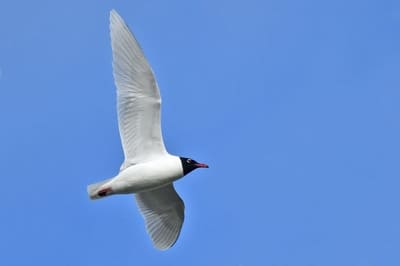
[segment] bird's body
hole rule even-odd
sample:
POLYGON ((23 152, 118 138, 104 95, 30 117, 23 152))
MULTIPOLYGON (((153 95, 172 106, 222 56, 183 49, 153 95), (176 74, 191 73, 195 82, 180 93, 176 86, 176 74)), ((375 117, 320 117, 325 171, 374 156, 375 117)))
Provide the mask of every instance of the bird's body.
MULTIPOLYGON (((126 194, 142 192, 155 189, 167 185, 180 178, 183 177, 183 170, 180 158, 172 155, 167 154, 156 159, 146 162, 137 164, 130 166, 123 170, 115 177, 110 179, 105 182, 100 182, 101 185, 96 188, 89 191, 90 197, 93 199, 102 198, 97 193, 98 191, 105 190, 110 191, 104 196, 108 196, 114 194, 126 194)), ((96 187, 96 184, 92 185, 96 187)))
POLYGON ((161 131, 160 118, 161 96, 154 75, 138 43, 123 20, 113 9, 110 13, 110 27, 113 56, 113 71, 117 92, 117 105, 119 128, 125 159, 117 176, 88 186, 87 190, 91 199, 97 199, 116 194, 135 194, 137 204, 145 220, 147 230, 155 246, 162 250, 170 248, 177 241, 184 219, 184 203, 174 189, 173 182, 197 168, 208 168, 208 166, 197 162, 189 158, 170 155, 164 145, 161 131))

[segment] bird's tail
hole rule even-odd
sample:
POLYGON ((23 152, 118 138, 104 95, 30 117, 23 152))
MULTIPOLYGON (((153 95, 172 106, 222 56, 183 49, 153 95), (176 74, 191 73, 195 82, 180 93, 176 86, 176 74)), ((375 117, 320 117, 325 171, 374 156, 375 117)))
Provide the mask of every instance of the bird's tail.
POLYGON ((113 179, 114 178, 110 178, 96 183, 91 184, 87 186, 87 191, 89 196, 92 200, 102 198, 102 197, 107 195, 108 191, 107 192, 108 188, 106 187, 101 187, 104 185, 113 179), (104 189, 104 193, 103 191, 104 189))

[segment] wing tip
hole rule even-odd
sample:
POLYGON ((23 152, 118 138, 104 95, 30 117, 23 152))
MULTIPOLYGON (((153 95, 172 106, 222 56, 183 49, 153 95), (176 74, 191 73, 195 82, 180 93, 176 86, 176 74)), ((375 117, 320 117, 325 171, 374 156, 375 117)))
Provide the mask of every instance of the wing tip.
POLYGON ((173 247, 176 243, 179 237, 180 233, 180 231, 173 240, 168 242, 169 243, 159 243, 153 240, 152 238, 153 246, 156 248, 161 251, 165 251, 173 247))
POLYGON ((122 17, 119 14, 115 9, 111 9, 110 12, 109 21, 110 19, 110 25, 112 25, 118 22, 122 23, 123 21, 122 17))
POLYGON ((117 11, 115 9, 111 9, 110 12, 110 18, 114 17, 119 15, 117 11))

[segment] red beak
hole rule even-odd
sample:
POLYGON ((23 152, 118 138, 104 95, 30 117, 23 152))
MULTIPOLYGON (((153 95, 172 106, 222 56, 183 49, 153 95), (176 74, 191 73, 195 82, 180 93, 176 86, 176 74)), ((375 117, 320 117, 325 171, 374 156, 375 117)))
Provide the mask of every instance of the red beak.
POLYGON ((197 167, 200 168, 208 168, 210 167, 206 164, 200 163, 198 163, 194 165, 197 167))

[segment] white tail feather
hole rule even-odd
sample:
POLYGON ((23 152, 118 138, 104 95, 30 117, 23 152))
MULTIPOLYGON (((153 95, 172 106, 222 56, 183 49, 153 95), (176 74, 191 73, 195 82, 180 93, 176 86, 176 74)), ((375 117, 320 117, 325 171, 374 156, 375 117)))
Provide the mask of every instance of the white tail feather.
POLYGON ((105 184, 112 180, 114 178, 110 178, 96 183, 91 184, 87 186, 87 191, 90 198, 94 200, 94 199, 98 199, 101 198, 98 194, 99 189, 105 184))

